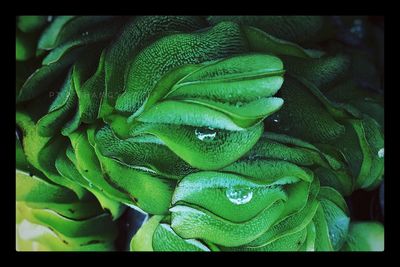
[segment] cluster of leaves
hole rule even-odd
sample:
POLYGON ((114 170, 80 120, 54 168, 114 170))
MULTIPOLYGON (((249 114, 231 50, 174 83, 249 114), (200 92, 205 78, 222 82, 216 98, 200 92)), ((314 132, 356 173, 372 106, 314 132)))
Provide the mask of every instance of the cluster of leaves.
MULTIPOLYGON (((85 16, 68 16, 46 17, 22 16, 17 18, 16 41, 17 78, 16 85, 16 120, 17 246, 19 250, 114 250, 118 231, 116 224, 128 207, 151 215, 129 243, 132 251, 303 251, 378 250, 383 249, 383 226, 376 222, 353 222, 345 198, 358 189, 371 190, 377 187, 383 180, 383 98, 381 93, 363 89, 364 83, 376 90, 380 80, 377 63, 348 46, 335 27, 335 19, 296 16, 234 17, 148 16, 141 17, 85 16)), ((379 38, 379 29, 367 37, 374 40, 379 38)))

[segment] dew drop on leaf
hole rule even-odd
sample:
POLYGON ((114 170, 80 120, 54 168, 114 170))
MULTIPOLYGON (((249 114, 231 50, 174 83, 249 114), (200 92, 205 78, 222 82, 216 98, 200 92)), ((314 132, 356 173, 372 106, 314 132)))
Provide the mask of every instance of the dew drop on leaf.
POLYGON ((234 203, 232 204, 241 205, 250 202, 253 196, 253 192, 248 188, 228 188, 226 191, 226 195, 230 202, 234 203))
POLYGON ((381 148, 378 152, 378 156, 379 158, 383 158, 384 156, 384 148, 381 148))
POLYGON ((195 130, 195 134, 198 139, 202 141, 211 141, 215 138, 217 133, 214 129, 214 128, 209 127, 207 128, 196 128, 195 130))

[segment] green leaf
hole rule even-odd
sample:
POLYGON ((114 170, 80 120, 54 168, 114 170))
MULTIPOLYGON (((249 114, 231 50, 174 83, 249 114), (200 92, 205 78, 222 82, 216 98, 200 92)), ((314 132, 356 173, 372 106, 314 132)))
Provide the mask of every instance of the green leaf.
POLYGON ((51 24, 43 32, 38 44, 38 48, 46 50, 50 50, 64 44, 72 39, 75 39, 84 36, 89 36, 93 31, 97 31, 97 29, 101 29, 105 31, 112 25, 117 25, 121 23, 120 19, 110 16, 57 16, 51 24))
POLYGON ((101 191, 108 197, 119 201, 125 203, 129 203, 129 199, 124 193, 110 185, 104 176, 98 159, 94 148, 90 144, 87 138, 86 132, 79 132, 77 131, 69 135, 73 149, 75 153, 76 159, 75 165, 80 174, 94 186, 96 186, 101 191))
MULTIPOLYGON (((233 251, 249 251, 253 252, 255 251, 270 252, 270 251, 274 252, 278 252, 289 251, 291 252, 300 250, 307 237, 307 230, 305 228, 301 230, 281 237, 273 242, 267 244, 263 246, 257 247, 246 247, 232 248, 233 251)), ((228 251, 231 250, 229 247, 228 251)))
POLYGON ((321 34, 322 27, 324 22, 323 17, 319 16, 211 16, 206 19, 212 24, 215 24, 222 21, 232 21, 240 24, 241 25, 252 26, 272 35, 285 40, 295 42, 306 42, 314 39, 317 35, 321 34))
POLYGON ((103 28, 95 30, 89 34, 80 36, 69 40, 65 43, 51 50, 47 56, 43 60, 42 65, 48 65, 57 61, 64 55, 69 53, 80 48, 85 49, 89 54, 92 50, 88 49, 92 46, 104 46, 107 41, 114 35, 116 30, 118 29, 119 25, 114 23, 112 23, 103 28))
POLYGON ((223 219, 208 212, 186 206, 177 205, 170 209, 172 216, 171 227, 177 234, 183 238, 190 239, 201 239, 221 245, 231 247, 243 245, 255 239, 268 229, 279 217, 284 208, 284 204, 282 201, 278 201, 266 208, 257 216, 251 220, 243 223, 234 223, 223 219))
POLYGON ((250 177, 259 181, 270 183, 274 183, 281 179, 287 179, 292 181, 300 179, 307 182, 311 182, 313 179, 313 174, 310 170, 301 167, 289 162, 281 160, 250 159, 241 159, 225 167, 221 170, 240 174, 246 177, 250 177))
POLYGON ((195 170, 195 169, 185 162, 175 154, 160 140, 154 136, 150 135, 146 136, 144 135, 126 139, 119 139, 109 126, 103 126, 96 134, 95 140, 96 146, 103 156, 115 159, 127 165, 134 167, 143 167, 148 168, 165 177, 166 178, 179 179, 195 170))
POLYGON ((21 142, 19 138, 16 138, 16 170, 18 170, 26 172, 36 176, 44 175, 38 170, 31 165, 28 161, 26 157, 24 150, 23 152, 23 147, 21 142))
POLYGON ((165 97, 170 92, 172 87, 178 82, 186 76, 191 73, 199 69, 204 65, 200 64, 188 64, 173 69, 169 71, 164 75, 162 77, 156 84, 149 96, 143 107, 144 112, 150 108, 156 103, 165 97))
POLYGON ((185 177, 180 181, 174 194, 173 200, 171 227, 178 235, 184 238, 203 239, 210 242, 227 247, 239 246, 249 243, 260 236, 276 223, 306 206, 310 183, 304 182, 295 177, 291 178, 285 177, 270 184, 267 174, 265 183, 260 179, 251 179, 228 173, 214 172, 199 172, 185 177))
POLYGON ((236 125, 228 116, 223 113, 198 104, 183 102, 185 101, 179 101, 167 100, 169 101, 164 101, 155 105, 146 112, 141 114, 137 119, 138 121, 147 123, 158 124, 171 124, 179 126, 182 125, 188 125, 194 127, 208 127, 221 129, 229 131, 243 131, 244 129, 236 125))
POLYGON ((142 210, 151 214, 166 214, 170 204, 175 183, 174 181, 164 179, 151 172, 133 168, 122 164, 114 160, 101 156, 99 152, 98 155, 105 176, 112 186, 125 193, 128 195, 130 200, 126 200, 122 203, 132 204, 139 207, 142 210))
POLYGON ((262 53, 268 53, 276 55, 282 55, 298 57, 303 59, 312 58, 320 58, 325 53, 317 50, 305 49, 294 43, 277 38, 259 29, 249 26, 242 26, 243 31, 248 41, 250 50, 255 52, 262 53))
POLYGON ((331 187, 338 191, 344 196, 350 196, 354 189, 354 178, 347 169, 335 170, 323 167, 319 167, 314 170, 315 175, 320 181, 322 185, 331 187))
POLYGON ((331 241, 329 235, 329 230, 322 205, 319 205, 315 217, 313 218, 313 222, 315 226, 316 235, 315 244, 315 251, 333 251, 333 249, 331 241))
POLYGON ((111 251, 115 249, 112 240, 108 240, 104 242, 92 239, 87 242, 77 242, 76 239, 66 237, 40 224, 33 223, 25 219, 24 218, 21 222, 16 224, 16 247, 17 251, 77 251, 75 250, 84 251, 111 251))
POLYGON ((16 60, 19 61, 25 61, 35 56, 35 36, 31 34, 23 33, 17 30, 16 33, 16 60))
POLYGON ((316 233, 315 224, 312 222, 308 224, 307 229, 307 238, 305 242, 303 243, 303 247, 299 250, 302 251, 315 251, 315 247, 316 233))
POLYGON ((46 24, 47 20, 47 16, 18 16, 17 21, 17 27, 23 32, 27 33, 36 31, 40 29, 46 24))
MULTIPOLYGON (((238 56, 212 62, 204 63, 202 67, 185 76, 172 87, 169 93, 164 97, 167 101, 172 100, 177 100, 200 105, 197 109, 204 109, 202 106, 219 111, 229 116, 233 122, 242 127, 248 127, 260 121, 267 116, 279 109, 283 103, 282 99, 271 97, 278 91, 282 84, 283 80, 282 76, 284 71, 282 63, 278 58, 267 55, 256 54, 238 56)), ((146 113, 154 113, 157 106, 157 110, 160 109, 159 105, 164 105, 165 101, 161 103, 143 113, 138 119, 149 116, 146 113)), ((160 112, 167 113, 162 107, 160 112)))
POLYGON ((368 190, 372 189, 380 183, 383 177, 384 167, 384 160, 383 156, 384 142, 382 133, 380 130, 380 126, 372 119, 366 116, 365 115, 363 120, 351 120, 345 124, 346 128, 346 134, 334 142, 338 146, 338 150, 342 153, 349 165, 349 168, 352 174, 355 178, 355 189, 359 188, 363 188, 368 190))
POLYGON ((266 119, 266 129, 275 132, 290 135, 312 143, 325 143, 339 137, 344 134, 345 128, 342 124, 338 123, 320 100, 303 85, 296 80, 288 77, 280 90, 280 95, 285 101, 285 105, 276 113, 266 119))
POLYGON ((198 251, 210 251, 205 245, 200 242, 196 240, 190 239, 183 239, 174 232, 169 225, 163 224, 159 224, 155 230, 153 238, 153 247, 155 251, 198 251))
POLYGON ((301 77, 307 80, 316 86, 319 90, 324 91, 346 76, 350 67, 350 59, 346 55, 342 54, 338 54, 333 56, 326 56, 316 59, 301 59, 297 57, 283 57, 283 60, 288 73, 301 77))
POLYGON ((51 183, 45 179, 40 178, 36 176, 32 176, 27 173, 17 170, 16 173, 16 201, 21 201, 43 203, 49 202, 52 203, 69 203, 77 200, 76 195, 71 191, 65 188, 56 185, 51 183))
POLYGON ((349 232, 346 243, 344 245, 341 250, 344 251, 384 251, 384 228, 382 224, 378 222, 362 222, 352 222, 349 228, 349 232))
POLYGON ((24 61, 16 61, 16 96, 18 96, 21 88, 27 78, 40 66, 40 62, 35 58, 32 59, 24 61))
POLYGON ((283 99, 275 97, 270 97, 266 98, 263 98, 244 104, 240 102, 234 105, 205 100, 200 99, 196 100, 184 100, 184 102, 192 103, 197 104, 216 110, 229 116, 232 121, 238 126, 242 128, 247 128, 252 126, 260 122, 268 116, 274 113, 282 107, 283 103, 283 99))
POLYGON ((105 54, 103 50, 100 58, 96 72, 87 80, 82 84, 82 86, 77 88, 77 92, 79 100, 79 111, 81 118, 82 122, 89 123, 95 122, 93 121, 97 119, 99 113, 99 109, 102 101, 105 88, 104 77, 104 62, 105 54))
POLYGON ((49 91, 54 84, 61 75, 65 73, 68 68, 76 59, 85 48, 74 49, 63 55, 58 60, 42 66, 29 76, 21 88, 18 96, 17 97, 17 102, 27 101, 39 95, 44 92, 49 91))
POLYGON ((52 138, 42 137, 37 134, 37 129, 29 115, 17 111, 16 118, 17 125, 22 129, 24 135, 23 144, 23 149, 29 163, 42 172, 52 181, 57 184, 64 186, 74 191, 77 196, 81 197, 85 194, 85 190, 78 185, 61 177, 55 167, 55 160, 59 152, 65 145, 65 141, 61 136, 56 136, 52 138))
POLYGON ((363 89, 358 86, 351 80, 346 80, 328 91, 326 94, 327 97, 332 100, 337 102, 348 103, 352 105, 363 113, 371 117, 379 123, 383 131, 384 125, 384 108, 383 95, 367 90, 363 89))
POLYGON ((107 115, 114 106, 117 96, 124 91, 124 75, 131 59, 142 49, 151 42, 163 35, 171 33, 175 31, 182 31, 186 32, 199 29, 202 26, 206 26, 204 21, 200 17, 184 16, 141 16, 132 19, 125 25, 119 35, 107 49, 105 60, 105 79, 106 85, 105 98, 102 104, 101 118, 107 115))
POLYGON ((156 229, 160 222, 164 217, 165 216, 159 215, 154 215, 142 225, 133 237, 130 242, 130 250, 133 251, 153 251, 153 236, 156 229))
POLYGON ((46 137, 50 137, 54 135, 59 132, 66 122, 73 111, 76 105, 77 101, 76 93, 72 84, 71 77, 71 72, 69 72, 61 89, 56 98, 50 106, 48 114, 42 117, 37 123, 37 130, 39 135, 46 137))
POLYGON ((238 25, 233 23, 223 22, 205 31, 189 34, 184 33, 167 36, 156 41, 139 53, 130 64, 127 72, 125 85, 126 91, 117 99, 116 106, 117 111, 133 113, 140 112, 143 105, 156 84, 160 79, 164 75, 170 70, 186 64, 195 64, 218 59, 243 52, 245 49, 245 44, 238 25))
POLYGON ((323 209, 329 232, 329 236, 332 246, 335 251, 339 250, 345 241, 348 233, 349 225, 350 221, 349 212, 345 201, 339 193, 335 190, 331 188, 327 187, 321 187, 319 197, 322 209, 323 209))
POLYGON ((57 16, 54 20, 43 32, 39 40, 38 44, 38 48, 43 49, 49 50, 55 47, 57 38, 61 30, 68 22, 72 20, 76 16, 57 16))
POLYGON ((347 205, 345 200, 341 194, 336 190, 334 188, 325 186, 321 186, 318 196, 319 199, 325 199, 330 201, 334 204, 339 208, 348 216, 350 215, 350 212, 347 205))
POLYGON ((302 208, 277 223, 262 235, 258 238, 248 244, 245 245, 244 248, 255 249, 260 249, 273 243, 285 236, 291 235, 304 229, 306 229, 311 222, 315 214, 319 204, 316 200, 319 190, 319 184, 318 180, 314 180, 311 186, 306 205, 302 208))
POLYGON ((246 157, 250 159, 258 158, 265 159, 274 159, 287 161, 302 166, 309 166, 318 165, 328 167, 337 170, 345 165, 331 156, 319 150, 318 148, 311 144, 290 136, 282 134, 278 134, 271 132, 266 132, 260 139, 254 147, 249 152, 246 157))
POLYGON ((266 207, 280 200, 286 200, 287 197, 283 189, 284 185, 290 182, 285 182, 284 179, 278 180, 274 183, 260 181, 253 181, 244 177, 235 174, 219 172, 197 172, 184 177, 179 183, 174 192, 171 205, 188 205, 195 208, 200 207, 226 220, 237 223, 242 223, 251 220, 257 215, 266 207), (251 200, 241 206, 236 203, 242 199, 244 201, 251 200), (238 200, 232 197, 238 195, 238 200))
POLYGON ((33 223, 44 225, 49 227, 62 236, 69 238, 68 241, 82 244, 92 240, 96 240, 104 242, 115 238, 117 233, 117 230, 109 215, 104 213, 85 220, 75 220, 64 217, 50 210, 33 209, 20 205, 17 207, 27 220, 33 223))
POLYGON ((78 129, 81 123, 81 119, 78 106, 77 106, 75 110, 75 113, 73 117, 63 126, 61 130, 61 134, 68 137, 78 129))
POLYGON ((98 188, 92 185, 91 182, 83 177, 76 168, 74 163, 69 159, 65 153, 60 153, 56 160, 55 165, 58 171, 62 176, 66 178, 74 181, 92 193, 96 197, 100 204, 103 209, 109 211, 113 219, 117 219, 121 216, 125 209, 125 207, 119 202, 109 197, 105 194, 98 188))
POLYGON ((136 125, 131 132, 132 135, 145 134, 151 134, 156 136, 164 142, 166 146, 170 148, 177 155, 192 166, 201 169, 208 170, 221 168, 235 161, 247 152, 257 141, 261 135, 263 130, 263 125, 259 124, 242 131, 229 131, 218 129, 205 128, 167 124, 145 124, 143 125, 136 125))

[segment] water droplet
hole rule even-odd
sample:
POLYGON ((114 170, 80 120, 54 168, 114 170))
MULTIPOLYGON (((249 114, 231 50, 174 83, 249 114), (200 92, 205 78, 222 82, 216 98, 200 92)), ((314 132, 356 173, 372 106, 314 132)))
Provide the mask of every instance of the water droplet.
POLYGON ((253 192, 248 188, 230 188, 226 190, 226 195, 230 202, 234 203, 232 204, 241 205, 250 202, 253 196, 253 192))
POLYGON ((381 148, 378 152, 378 156, 379 158, 383 158, 384 156, 384 148, 381 148))
POLYGON ((277 123, 280 121, 277 119, 273 119, 274 122, 277 123))
POLYGON ((53 16, 48 16, 47 19, 48 22, 51 22, 53 20, 53 16))
POLYGON ((89 34, 86 30, 86 32, 82 33, 82 36, 87 36, 89 34))
POLYGON ((235 106, 238 107, 242 107, 243 105, 243 103, 239 101, 240 102, 237 102, 235 106))
POLYGON ((195 129, 195 134, 198 139, 202 141, 213 141, 216 136, 217 132, 211 127, 207 127, 209 128, 205 128, 195 129))

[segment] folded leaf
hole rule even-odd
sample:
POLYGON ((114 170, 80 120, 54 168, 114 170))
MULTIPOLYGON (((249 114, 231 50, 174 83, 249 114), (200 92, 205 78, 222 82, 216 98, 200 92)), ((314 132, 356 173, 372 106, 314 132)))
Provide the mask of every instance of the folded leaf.
POLYGON ((156 229, 154 233, 153 242, 153 246, 155 251, 211 251, 207 247, 197 240, 187 239, 186 240, 179 237, 171 228, 171 227, 165 224, 159 224, 156 229))
POLYGON ((158 215, 154 215, 142 225, 133 237, 130 242, 130 250, 133 251, 153 251, 153 244, 152 246, 154 232, 157 227, 162 219, 164 218, 164 216, 158 215))
POLYGON ((110 158, 116 159, 127 165, 134 167, 143 167, 148 168, 167 178, 178 179, 196 170, 171 151, 162 141, 150 135, 148 136, 138 136, 134 138, 129 138, 124 140, 117 137, 110 127, 105 126, 96 133, 96 146, 103 155, 110 158))
POLYGON ((105 60, 105 79, 106 85, 105 98, 102 104, 102 109, 101 116, 104 117, 113 108, 117 97, 124 89, 124 74, 128 66, 129 61, 142 49, 152 41, 166 34, 176 31, 182 31, 186 32, 198 29, 202 26, 205 26, 205 22, 199 17, 180 16, 141 16, 132 19, 124 26, 120 34, 107 49, 105 60))
POLYGON ((84 178, 75 167, 76 159, 75 163, 70 160, 65 153, 61 152, 56 160, 55 165, 59 173, 64 177, 68 179, 73 180, 80 185, 93 194, 97 199, 104 210, 109 211, 113 219, 117 219, 121 216, 125 209, 125 208, 122 204, 106 195, 98 188, 92 185, 90 181, 84 178))
POLYGON ((132 168, 116 161, 102 156, 98 152, 98 156, 103 168, 104 174, 112 185, 128 195, 130 199, 129 201, 125 201, 124 203, 132 204, 139 207, 144 211, 153 214, 166 214, 171 201, 173 189, 175 184, 173 181, 164 179, 151 172, 132 168))
POLYGON ((276 184, 262 183, 262 181, 252 181, 241 176, 229 173, 217 172, 198 172, 187 176, 180 181, 174 192, 171 205, 188 205, 192 207, 201 207, 212 213, 232 222, 241 223, 248 221, 256 216, 266 207, 279 200, 286 200, 287 197, 283 189, 284 181, 280 185, 278 180, 276 184))
POLYGON ((329 236, 332 246, 335 251, 339 250, 345 241, 347 236, 350 220, 349 214, 346 203, 340 194, 335 190, 329 187, 321 187, 319 195, 321 206, 324 212, 327 225, 329 232, 329 236))
POLYGON ((65 140, 59 136, 51 138, 46 137, 42 137, 37 134, 37 129, 34 124, 31 117, 24 113, 21 112, 16 115, 17 124, 22 130, 24 134, 23 147, 24 152, 29 163, 46 175, 49 179, 55 183, 66 187, 74 191, 77 196, 81 197, 85 194, 85 190, 80 186, 72 182, 61 177, 55 167, 55 160, 59 151, 65 144, 65 140))
POLYGON ((282 55, 298 57, 303 58, 317 58, 321 57, 325 53, 317 50, 305 49, 294 43, 287 41, 279 39, 257 28, 249 26, 243 26, 243 31, 249 43, 250 50, 260 53, 268 53, 276 55, 282 55))
POLYGON ((173 196, 172 202, 174 206, 170 209, 172 213, 171 222, 172 229, 180 236, 184 238, 199 238, 226 247, 232 247, 244 245, 259 237, 276 223, 297 212, 305 207, 310 188, 310 183, 304 182, 296 177, 284 177, 272 183, 268 179, 268 174, 265 181, 258 179, 251 179, 231 173, 215 172, 198 172, 187 176, 180 181, 173 196))
POLYGON ((126 74, 126 91, 117 99, 116 108, 118 111, 127 112, 135 114, 141 111, 140 109, 160 78, 170 70, 177 67, 187 64, 196 64, 208 61, 222 58, 245 51, 245 43, 243 39, 238 25, 233 23, 223 22, 213 27, 206 31, 189 34, 176 34, 159 39, 143 50, 138 54, 129 66, 129 70, 126 74))
POLYGON ((172 220, 171 227, 180 237, 187 238, 203 239, 223 246, 239 246, 247 243, 253 240, 259 236, 265 231, 278 219, 280 214, 284 210, 284 205, 282 201, 278 201, 270 206, 265 208, 260 214, 250 221, 243 223, 232 223, 207 212, 189 207, 185 206, 176 206, 170 209, 172 213, 172 220))
POLYGON ((109 197, 124 203, 129 202, 129 198, 124 193, 110 185, 103 175, 100 164, 94 149, 90 144, 87 138, 86 132, 75 132, 69 136, 76 157, 76 161, 75 165, 80 174, 87 180, 90 181, 90 184, 97 187, 109 197))
POLYGON ((284 84, 280 91, 280 96, 285 100, 285 104, 278 112, 266 119, 266 129, 275 132, 282 133, 296 137, 312 143, 322 143, 330 141, 344 134, 345 130, 344 126, 339 123, 333 118, 331 114, 317 98, 304 86, 297 81, 289 77, 286 79, 284 84), (308 129, 314 129, 311 131, 308 129))
POLYGON ((282 57, 283 60, 288 73, 300 76, 312 83, 322 91, 324 91, 334 84, 336 82, 346 76, 348 71, 350 67, 350 61, 348 57, 343 54, 339 54, 332 56, 326 56, 316 59, 301 59, 297 57, 282 57))
POLYGON ((263 130, 263 125, 259 124, 242 131, 230 131, 219 129, 215 129, 204 127, 200 127, 184 126, 168 124, 147 124, 143 125, 138 125, 131 130, 131 135, 146 134, 151 134, 156 136, 160 139, 176 154, 192 166, 198 168, 206 170, 217 169, 225 166, 235 161, 251 149, 261 135, 263 130))
POLYGON ((68 119, 72 114, 76 105, 77 101, 76 93, 72 84, 71 83, 71 73, 69 73, 66 78, 65 81, 56 98, 50 106, 48 114, 44 116, 37 122, 38 134, 45 137, 49 137, 55 135, 64 125, 68 119))
POLYGON ((38 69, 33 73, 29 77, 25 82, 21 88, 18 96, 17 97, 17 102, 27 101, 51 89, 53 85, 56 81, 71 65, 85 48, 77 48, 79 49, 74 49, 63 55, 58 60, 45 65, 38 69))
POLYGON ((319 16, 211 16, 206 19, 212 24, 215 24, 222 21, 232 21, 244 25, 256 27, 272 35, 285 40, 295 42, 302 42, 309 41, 316 37, 319 34, 323 24, 323 17, 319 16))

